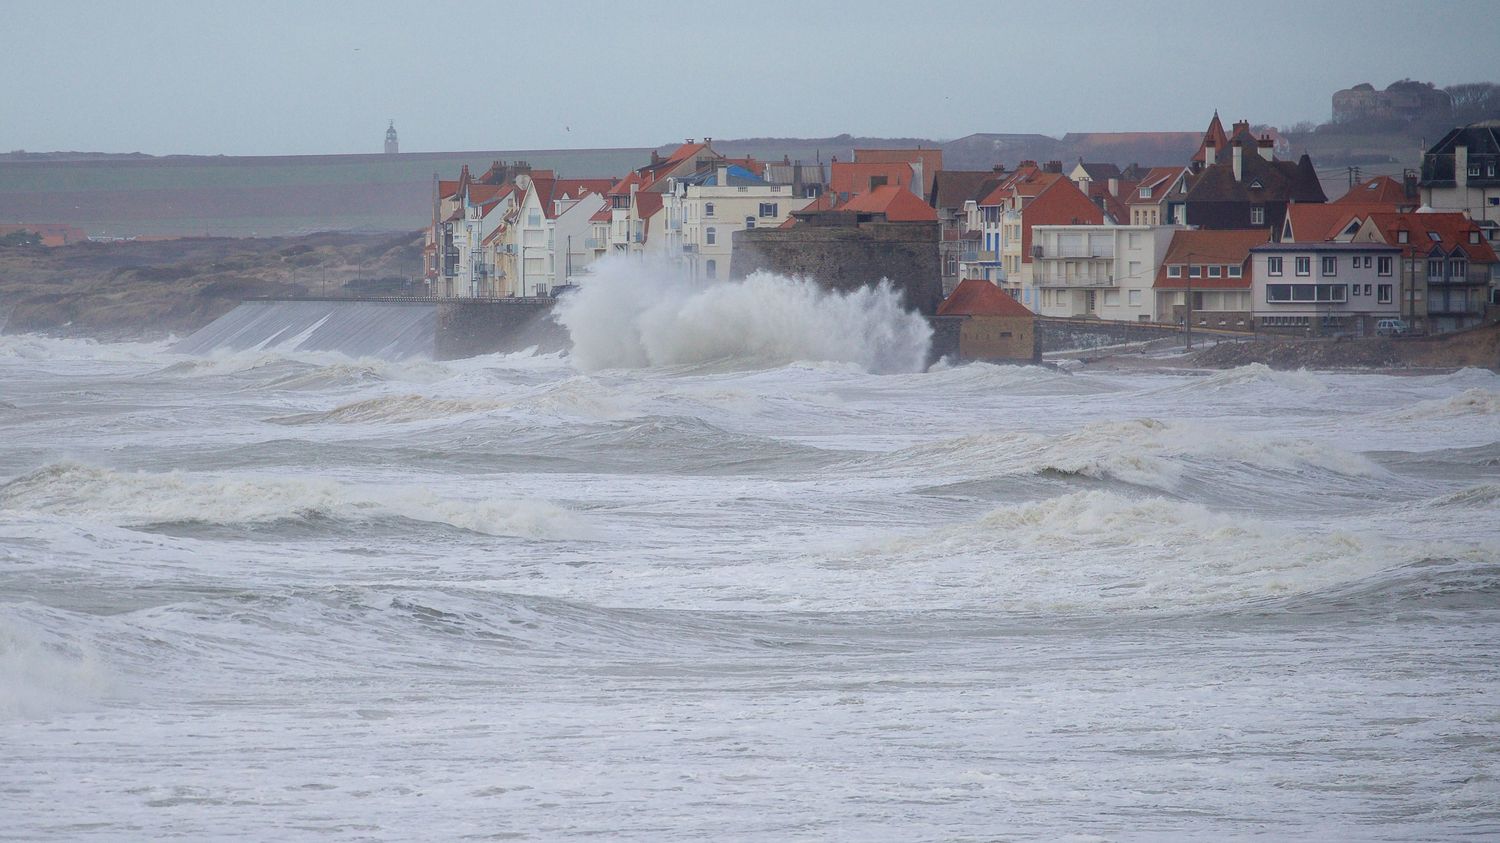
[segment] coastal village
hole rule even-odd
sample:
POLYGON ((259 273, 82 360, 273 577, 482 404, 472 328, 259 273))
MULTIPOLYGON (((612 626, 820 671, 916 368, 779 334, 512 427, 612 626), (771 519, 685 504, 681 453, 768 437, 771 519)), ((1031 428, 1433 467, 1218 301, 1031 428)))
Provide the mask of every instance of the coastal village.
POLYGON ((1035 359, 1035 318, 1306 337, 1352 337, 1449 333, 1485 322, 1500 306, 1500 128, 1492 123, 1455 127, 1425 151, 1419 171, 1353 182, 1343 196, 1327 197, 1308 154, 1293 157, 1270 131, 1254 131, 1245 119, 1226 125, 1215 112, 1192 158, 1164 166, 1077 160, 999 162, 983 171, 945 169, 940 148, 855 149, 851 161, 764 161, 720 154, 711 138, 690 139, 618 179, 578 179, 513 160, 437 182, 423 250, 425 294, 441 298, 548 298, 589 282, 591 265, 608 256, 672 264, 686 277, 705 284, 762 269, 810 277, 836 290, 887 278, 970 359, 1035 359))

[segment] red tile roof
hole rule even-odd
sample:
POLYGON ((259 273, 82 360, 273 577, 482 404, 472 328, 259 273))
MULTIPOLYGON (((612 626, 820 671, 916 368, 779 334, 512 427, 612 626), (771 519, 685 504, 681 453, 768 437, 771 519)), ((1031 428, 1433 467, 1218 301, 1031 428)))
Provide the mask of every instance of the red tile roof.
POLYGON ((1103 212, 1070 180, 1059 175, 1043 187, 1038 195, 1022 208, 1022 262, 1031 263, 1032 228, 1036 225, 1103 225, 1103 212))
POLYGON ((1228 230, 1182 230, 1175 232, 1156 276, 1154 288, 1183 289, 1190 285, 1195 289, 1249 289, 1251 285, 1250 249, 1270 241, 1269 229, 1232 229, 1228 230), (1239 265, 1243 267, 1242 278, 1209 278, 1205 273, 1202 277, 1189 278, 1190 265, 1239 265), (1167 274, 1167 267, 1174 264, 1184 266, 1181 277, 1171 279, 1167 274))
POLYGON ((1158 204, 1163 199, 1165 194, 1172 186, 1182 171, 1183 167, 1153 167, 1125 197, 1126 204, 1158 204), (1151 191, 1148 197, 1141 197, 1138 191, 1142 188, 1147 188, 1151 191))
POLYGON ((1329 204, 1378 204, 1398 206, 1409 206, 1414 210, 1418 202, 1415 197, 1408 197, 1403 182, 1388 176, 1378 176, 1367 181, 1356 184, 1344 195, 1329 204))
POLYGON ((1229 139, 1224 129, 1216 110, 1205 133, 1203 141, 1192 159, 1193 162, 1206 162, 1206 148, 1211 145, 1216 149, 1216 160, 1221 160, 1224 156, 1220 154, 1229 147, 1229 139))
POLYGON ((996 316, 1029 317, 1034 316, 1027 308, 1010 295, 989 281, 976 279, 964 279, 942 303, 936 311, 937 316, 996 316))
POLYGON ((839 206, 837 210, 871 213, 883 213, 889 221, 897 222, 924 221, 937 221, 937 212, 906 188, 889 185, 885 185, 853 197, 847 202, 839 206))
POLYGON ((1370 221, 1381 234, 1387 244, 1414 248, 1416 255, 1427 255, 1436 247, 1448 256, 1458 248, 1474 263, 1491 263, 1497 260, 1496 252, 1485 236, 1483 230, 1461 212, 1413 213, 1379 213, 1371 215, 1370 221), (1398 233, 1401 229, 1409 232, 1407 244, 1400 243, 1398 233), (1471 243, 1471 234, 1478 232, 1477 243, 1471 243), (1438 239, 1433 239, 1428 232, 1436 234, 1438 239))
POLYGON ((853 195, 869 191, 871 178, 886 178, 886 184, 910 189, 913 178, 911 165, 903 161, 862 163, 848 162, 833 162, 830 168, 830 188, 834 193, 853 195))
POLYGON ((1333 240, 1345 231, 1351 223, 1359 224, 1372 213, 1395 212, 1397 207, 1389 204, 1361 205, 1351 204, 1293 203, 1288 206, 1281 239, 1285 242, 1312 242, 1333 240))

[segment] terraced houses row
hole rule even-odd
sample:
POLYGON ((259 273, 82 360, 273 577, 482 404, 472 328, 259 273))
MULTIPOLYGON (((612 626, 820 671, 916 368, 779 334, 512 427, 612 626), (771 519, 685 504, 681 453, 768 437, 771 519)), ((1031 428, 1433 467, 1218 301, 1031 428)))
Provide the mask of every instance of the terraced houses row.
POLYGON ((989 281, 1036 315, 1304 333, 1367 333, 1383 319, 1404 318, 1417 330, 1439 332, 1476 324, 1500 296, 1500 266, 1494 246, 1500 227, 1500 136, 1492 125, 1456 128, 1426 153, 1421 174, 1368 179, 1330 203, 1308 155, 1279 161, 1272 137, 1239 120, 1226 130, 1215 113, 1191 159, 1171 167, 1026 161, 985 171, 944 170, 940 149, 855 150, 852 161, 770 163, 720 154, 708 138, 686 142, 618 180, 568 179, 518 163, 497 162, 485 174, 438 182, 428 243, 428 281, 439 296, 544 296, 587 279, 590 264, 606 256, 651 256, 678 263, 686 275, 706 283, 731 276, 734 232, 759 226, 792 227, 814 213, 893 222, 937 222, 944 293, 966 280, 989 281))

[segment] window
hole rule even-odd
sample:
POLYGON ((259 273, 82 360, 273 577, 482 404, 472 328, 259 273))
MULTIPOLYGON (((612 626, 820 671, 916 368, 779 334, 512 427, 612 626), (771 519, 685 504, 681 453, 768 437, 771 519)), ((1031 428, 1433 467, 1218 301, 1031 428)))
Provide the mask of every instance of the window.
POLYGON ((1343 302, 1347 300, 1348 287, 1340 284, 1275 284, 1266 286, 1266 299, 1268 303, 1311 302, 1343 302))
POLYGON ((1180 278, 1182 275, 1182 269, 1181 265, 1169 265, 1167 269, 1167 276, 1170 278, 1180 278))
POLYGON ((1128 290, 1128 303, 1132 306, 1140 306, 1141 302, 1141 290, 1135 289, 1128 290))
POLYGON ((1480 241, 1479 233, 1477 229, 1469 232, 1469 236, 1468 241, 1471 244, 1478 244, 1480 241))
POLYGON ((1222 266, 1218 265, 1210 265, 1208 268, 1208 277, 1213 278, 1219 278, 1222 274, 1222 266))
POLYGON ((1227 277, 1232 278, 1243 278, 1243 266, 1236 264, 1227 266, 1227 277))
POLYGON ((1427 275, 1430 280, 1442 279, 1443 275, 1443 266, 1444 262, 1440 259, 1429 259, 1427 266, 1427 275))
POLYGON ((706 261, 705 275, 708 280, 716 279, 717 275, 717 261, 714 259, 710 259, 706 261))
POLYGON ((1299 256, 1295 258, 1295 273, 1299 276, 1305 276, 1310 275, 1310 266, 1311 260, 1309 256, 1299 256))
POLYGON ((1321 260, 1321 275, 1327 277, 1332 276, 1336 276, 1337 272, 1337 260, 1335 256, 1323 256, 1321 260))
POLYGON ((704 206, 704 216, 712 218, 715 214, 715 207, 713 202, 707 202, 704 206))
POLYGON ((1480 174, 1480 166, 1476 163, 1468 165, 1468 175, 1472 177, 1478 177, 1480 174))
POLYGON ((1427 235, 1430 240, 1434 242, 1441 242, 1441 236, 1438 232, 1432 231, 1428 231, 1427 235))
POLYGON ((1258 179, 1254 179, 1251 183, 1249 187, 1256 190, 1263 189, 1263 183, 1258 179))
POLYGON ((1398 243, 1404 244, 1409 242, 1409 231, 1405 230, 1398 230, 1397 235, 1397 239, 1398 243))
POLYGON ((1361 295, 1361 285, 1357 284, 1353 284, 1351 288, 1351 293, 1356 296, 1361 295))
POLYGON ((1201 277, 1203 267, 1199 265, 1190 265, 1189 276, 1192 278, 1197 278, 1201 277))
POLYGON ((1467 263, 1466 259, 1456 258, 1449 261, 1449 276, 1454 279, 1463 280, 1467 274, 1467 263))
POLYGON ((1363 294, 1367 296, 1372 295, 1372 285, 1367 283, 1368 284, 1364 284, 1364 290, 1363 294))
POLYGON ((708 227, 705 231, 705 243, 708 245, 716 245, 717 232, 716 227, 708 227))
POLYGON ((1152 189, 1149 187, 1141 187, 1139 190, 1139 198, 1145 199, 1149 199, 1151 197, 1152 189))
POLYGON ((1377 261, 1377 271, 1380 276, 1391 276, 1393 260, 1391 256, 1380 256, 1377 261))
POLYGON ((759 204, 759 217, 774 217, 778 215, 778 203, 769 203, 763 202, 759 204))
POLYGON ((1377 286, 1378 298, 1378 303, 1384 304, 1388 304, 1392 302, 1392 295, 1393 285, 1389 284, 1381 284, 1377 286))
POLYGON ((1265 224, 1265 209, 1259 205, 1251 208, 1251 225, 1258 226, 1265 224))
POLYGON ((1495 177, 1496 173, 1496 164, 1493 162, 1489 162, 1486 167, 1486 176, 1490 178, 1495 177))
POLYGON ((746 229, 752 229, 756 227, 756 218, 748 215, 745 219, 745 225, 746 229))
POLYGON ((1283 273, 1283 258, 1279 256, 1267 257, 1267 270, 1269 275, 1274 276, 1281 276, 1283 273))

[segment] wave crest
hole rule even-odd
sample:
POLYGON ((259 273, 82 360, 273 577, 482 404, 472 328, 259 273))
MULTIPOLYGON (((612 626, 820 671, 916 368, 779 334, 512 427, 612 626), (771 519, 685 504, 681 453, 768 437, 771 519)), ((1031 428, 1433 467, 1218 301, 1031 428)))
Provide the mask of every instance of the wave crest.
POLYGON ((74 463, 57 463, 0 485, 0 509, 84 517, 124 526, 145 526, 178 523, 243 525, 318 518, 365 521, 395 517, 440 524, 491 535, 547 539, 580 538, 586 532, 574 514, 549 502, 519 499, 462 500, 442 497, 426 489, 362 486, 315 478, 204 475, 179 472, 164 473, 122 472, 74 463))
POLYGON ((932 331, 924 318, 904 308, 901 294, 886 283, 843 293, 826 290, 811 281, 758 272, 742 281, 694 284, 668 264, 606 259, 596 265, 585 287, 559 301, 556 318, 570 332, 574 362, 584 370, 698 365, 728 361, 754 367, 771 367, 801 361, 849 362, 875 373, 921 371, 925 365, 932 331))

